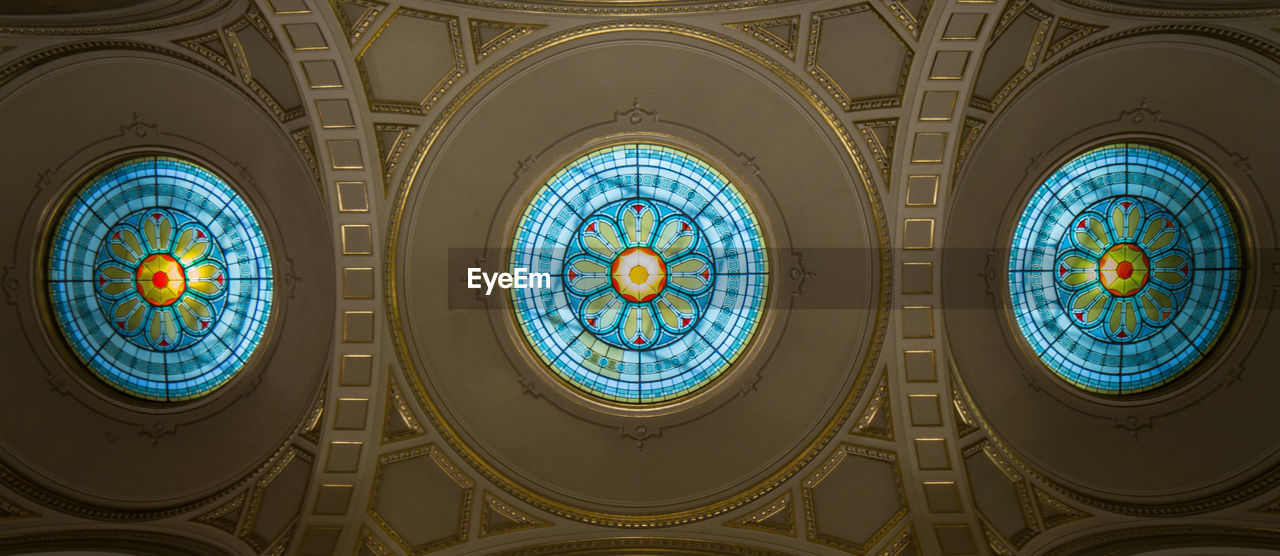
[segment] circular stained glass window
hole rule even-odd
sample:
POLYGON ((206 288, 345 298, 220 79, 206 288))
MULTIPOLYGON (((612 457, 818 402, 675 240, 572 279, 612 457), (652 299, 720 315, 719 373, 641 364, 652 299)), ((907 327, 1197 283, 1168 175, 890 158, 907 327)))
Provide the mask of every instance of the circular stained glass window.
POLYGON ((1224 332, 1241 286, 1243 263, 1237 223, 1212 179, 1188 160, 1161 148, 1142 144, 1121 143, 1096 147, 1068 161, 1035 190, 1017 224, 1009 259, 1009 281, 1013 311, 1021 333, 1035 354, 1060 377, 1087 391, 1109 394, 1130 394, 1154 389, 1177 378, 1200 360, 1224 332))
POLYGON ((581 156, 554 174, 534 195, 519 222, 512 246, 512 268, 551 276, 549 288, 511 289, 518 324, 535 353, 556 375, 583 392, 610 401, 632 404, 649 404, 679 399, 718 378, 743 354, 760 323, 768 287, 768 258, 758 218, 736 186, 723 174, 692 154, 665 145, 634 143, 604 147, 581 156))
POLYGON ((223 179, 193 162, 166 156, 139 156, 117 163, 94 175, 71 200, 50 241, 48 285, 52 312, 75 354, 93 373, 118 390, 146 400, 177 401, 202 397, 224 384, 244 366, 264 335, 272 303, 272 267, 264 234, 247 204, 223 179))

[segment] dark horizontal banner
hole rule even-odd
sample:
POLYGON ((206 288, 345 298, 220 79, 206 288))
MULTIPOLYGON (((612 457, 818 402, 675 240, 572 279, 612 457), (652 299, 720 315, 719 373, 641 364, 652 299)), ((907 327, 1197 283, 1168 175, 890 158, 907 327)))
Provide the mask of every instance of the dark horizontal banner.
MULTIPOLYGON (((896 305, 911 305, 915 299, 945 310, 992 310, 1002 305, 1010 283, 1007 253, 980 249, 950 248, 924 252, 917 250, 892 250, 884 254, 879 249, 851 248, 790 248, 748 253, 712 253, 717 261, 759 262, 763 253, 767 271, 750 270, 743 272, 739 263, 731 274, 741 276, 748 274, 766 277, 770 296, 777 298, 775 308, 799 310, 874 310, 878 305, 882 273, 892 286, 896 305), (942 293, 941 299, 925 296, 942 293)), ((449 248, 445 275, 449 310, 498 310, 510 306, 502 300, 522 289, 555 289, 565 287, 557 261, 565 261, 565 253, 553 249, 533 253, 494 248, 449 248), (534 265, 514 267, 507 261, 515 260, 534 261, 534 265)), ((1198 286, 1190 281, 1188 287, 1229 288, 1234 280, 1240 300, 1252 281, 1259 278, 1271 285, 1280 280, 1280 258, 1274 248, 1247 252, 1243 263, 1215 261, 1210 267, 1192 270, 1208 279, 1198 286)), ((1043 284, 1052 284, 1055 268, 1015 270, 1044 275, 1043 284)), ((1251 303, 1257 308, 1271 308, 1271 295, 1260 295, 1251 303)))

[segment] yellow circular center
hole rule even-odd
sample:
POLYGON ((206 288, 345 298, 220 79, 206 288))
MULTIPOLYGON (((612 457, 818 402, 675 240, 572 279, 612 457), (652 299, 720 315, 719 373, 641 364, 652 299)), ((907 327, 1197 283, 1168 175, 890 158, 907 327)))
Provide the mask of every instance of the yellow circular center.
POLYGON ((646 302, 656 297, 665 287, 667 270, 665 263, 657 253, 646 247, 634 247, 625 250, 616 257, 611 266, 610 276, 612 285, 616 292, 625 299, 634 302, 646 302))
POLYGON ((1135 244, 1123 243, 1114 246, 1100 257, 1098 271, 1102 285, 1113 295, 1124 297, 1135 295, 1148 283, 1150 275, 1150 263, 1149 259, 1143 250, 1135 244))
POLYGON ((636 264, 630 271, 630 278, 633 283, 642 284, 648 280, 649 275, 648 270, 644 267, 636 264))
POLYGON ((135 274, 135 281, 138 292, 146 302, 154 306, 165 306, 173 304, 186 290, 186 278, 184 269, 178 261, 168 254, 154 254, 145 258, 139 265, 135 274))

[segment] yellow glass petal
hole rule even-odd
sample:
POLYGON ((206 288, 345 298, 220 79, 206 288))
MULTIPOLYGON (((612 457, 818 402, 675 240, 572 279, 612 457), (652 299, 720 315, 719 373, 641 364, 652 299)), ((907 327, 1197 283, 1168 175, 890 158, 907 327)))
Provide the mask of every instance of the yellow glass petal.
POLYGON ((201 237, 203 232, 193 227, 187 227, 179 236, 173 251, 174 256, 182 265, 187 266, 202 258, 208 250, 209 244, 207 238, 201 237))
POLYGON ((1158 216, 1153 218, 1148 224, 1143 233, 1141 243, 1148 253, 1158 252, 1173 243, 1177 237, 1177 228, 1175 223, 1166 217, 1158 216))

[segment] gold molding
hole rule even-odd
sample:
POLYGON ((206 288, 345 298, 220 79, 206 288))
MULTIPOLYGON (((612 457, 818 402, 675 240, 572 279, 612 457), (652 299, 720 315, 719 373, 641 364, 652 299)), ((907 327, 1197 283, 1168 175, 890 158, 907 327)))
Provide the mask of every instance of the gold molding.
POLYGON ((870 151, 882 178, 885 191, 891 191, 891 176, 893 156, 895 151, 898 122, 897 118, 857 121, 853 122, 870 151), (887 144, 874 131, 878 128, 887 128, 887 144))
POLYGON ((42 26, 38 25, 30 26, 12 26, 0 27, 0 35, 97 35, 121 33, 135 33, 170 27, 174 27, 201 19, 214 14, 231 4, 233 0, 215 0, 206 6, 194 12, 189 12, 158 20, 134 23, 73 26, 42 26))
POLYGON ((725 23, 724 26, 743 32, 767 45, 791 61, 795 61, 798 48, 800 15, 788 16, 759 20, 725 23), (790 27, 789 38, 780 37, 766 28, 786 25, 790 27))
POLYGON ((488 556, 606 555, 645 554, 676 554, 686 556, 794 556, 789 554, 741 544, 685 538, 662 537, 615 536, 554 542, 518 548, 492 553, 488 556))
POLYGON ((525 35, 546 27, 546 25, 539 24, 504 22, 492 20, 468 18, 468 24, 474 60, 478 64, 483 60, 508 44, 525 35), (481 43, 480 28, 501 29, 503 32, 487 41, 481 43))
POLYGON ((792 537, 796 537, 795 516, 795 507, 793 503, 792 491, 788 490, 784 494, 743 517, 725 522, 724 526, 760 531, 792 537), (785 512, 785 526, 767 521, 785 512))
POLYGON ((888 370, 887 366, 882 372, 876 390, 866 405, 863 411, 849 432, 854 435, 889 441, 894 441, 894 427, 892 413, 892 405, 889 397, 888 370), (871 425, 882 413, 885 420, 887 429, 883 431, 872 429, 871 425))
POLYGON ((534 507, 560 517, 603 526, 629 528, 666 526, 703 520, 723 514, 765 496, 794 476, 842 431, 844 423, 857 403, 882 348, 888 325, 889 303, 892 294, 891 253, 885 212, 867 166, 848 131, 836 114, 804 80, 774 59, 739 41, 703 28, 661 21, 626 20, 585 25, 556 33, 518 50, 493 65, 470 82, 447 104, 424 134, 402 178, 394 200, 386 234, 386 300, 392 340, 411 390, 434 427, 453 450, 481 475, 509 494, 534 507), (721 501, 691 509, 659 514, 616 514, 586 509, 555 501, 518 484, 501 473, 465 444, 444 418, 417 375, 401 325, 396 277, 398 237, 409 194, 428 155, 445 128, 473 96, 505 71, 538 53, 572 41, 606 34, 623 32, 654 33, 679 36, 721 47, 750 59, 778 77, 809 103, 835 134, 857 171, 873 215, 880 258, 880 286, 871 341, 858 370, 855 385, 847 393, 830 421, 797 456, 763 480, 721 501))
POLYGON ((568 14, 606 16, 631 15, 688 14, 708 12, 721 12, 788 3, 798 0, 721 0, 717 1, 695 0, 629 0, 622 2, 610 0, 443 0, 455 4, 498 9, 507 11, 540 14, 568 14))
POLYGON ((807 540, 857 554, 866 554, 896 526, 909 512, 900 466, 895 452, 865 447, 847 443, 842 443, 824 464, 804 479, 801 490, 806 523, 807 540), (850 545, 851 540, 823 534, 819 531, 815 505, 813 499, 813 490, 849 456, 853 456, 888 462, 892 467, 899 508, 879 529, 860 545, 850 545))
POLYGON ((900 106, 914 57, 914 50, 909 45, 883 16, 866 1, 849 6, 811 13, 805 65, 806 71, 831 94, 846 112, 886 108, 895 108, 900 106), (865 12, 870 12, 880 21, 904 50, 905 55, 899 75, 896 92, 892 96, 852 99, 818 63, 817 58, 820 45, 820 36, 822 20, 865 12))
POLYGON ((481 538, 518 531, 552 526, 552 523, 537 518, 518 509, 493 495, 486 490, 482 490, 482 508, 480 515, 478 531, 478 537, 481 538), (490 513, 496 513, 507 520, 512 524, 497 528, 491 528, 490 513))
POLYGON ((420 115, 425 115, 466 72, 466 64, 463 49, 459 17, 451 15, 404 7, 399 7, 372 34, 369 39, 354 57, 368 101, 371 112, 381 112, 420 115), (448 26, 453 62, 453 69, 445 74, 432 89, 426 92, 421 100, 415 104, 401 100, 389 100, 379 99, 369 78, 363 59, 382 33, 401 15, 444 23, 448 26))
POLYGON ((370 519, 397 545, 403 550, 412 554, 421 554, 467 542, 468 536, 474 487, 474 481, 459 470, 434 443, 385 454, 379 456, 366 512, 370 519), (378 494, 382 489, 384 466, 423 456, 429 456, 442 472, 456 483, 462 491, 458 528, 456 534, 431 541, 425 545, 411 546, 377 511, 378 494))
POLYGON ((342 26, 350 47, 354 46, 377 18, 388 7, 387 3, 370 0, 330 0, 331 6, 342 26), (351 4, 365 8, 355 20, 350 20, 342 9, 342 4, 351 4))

